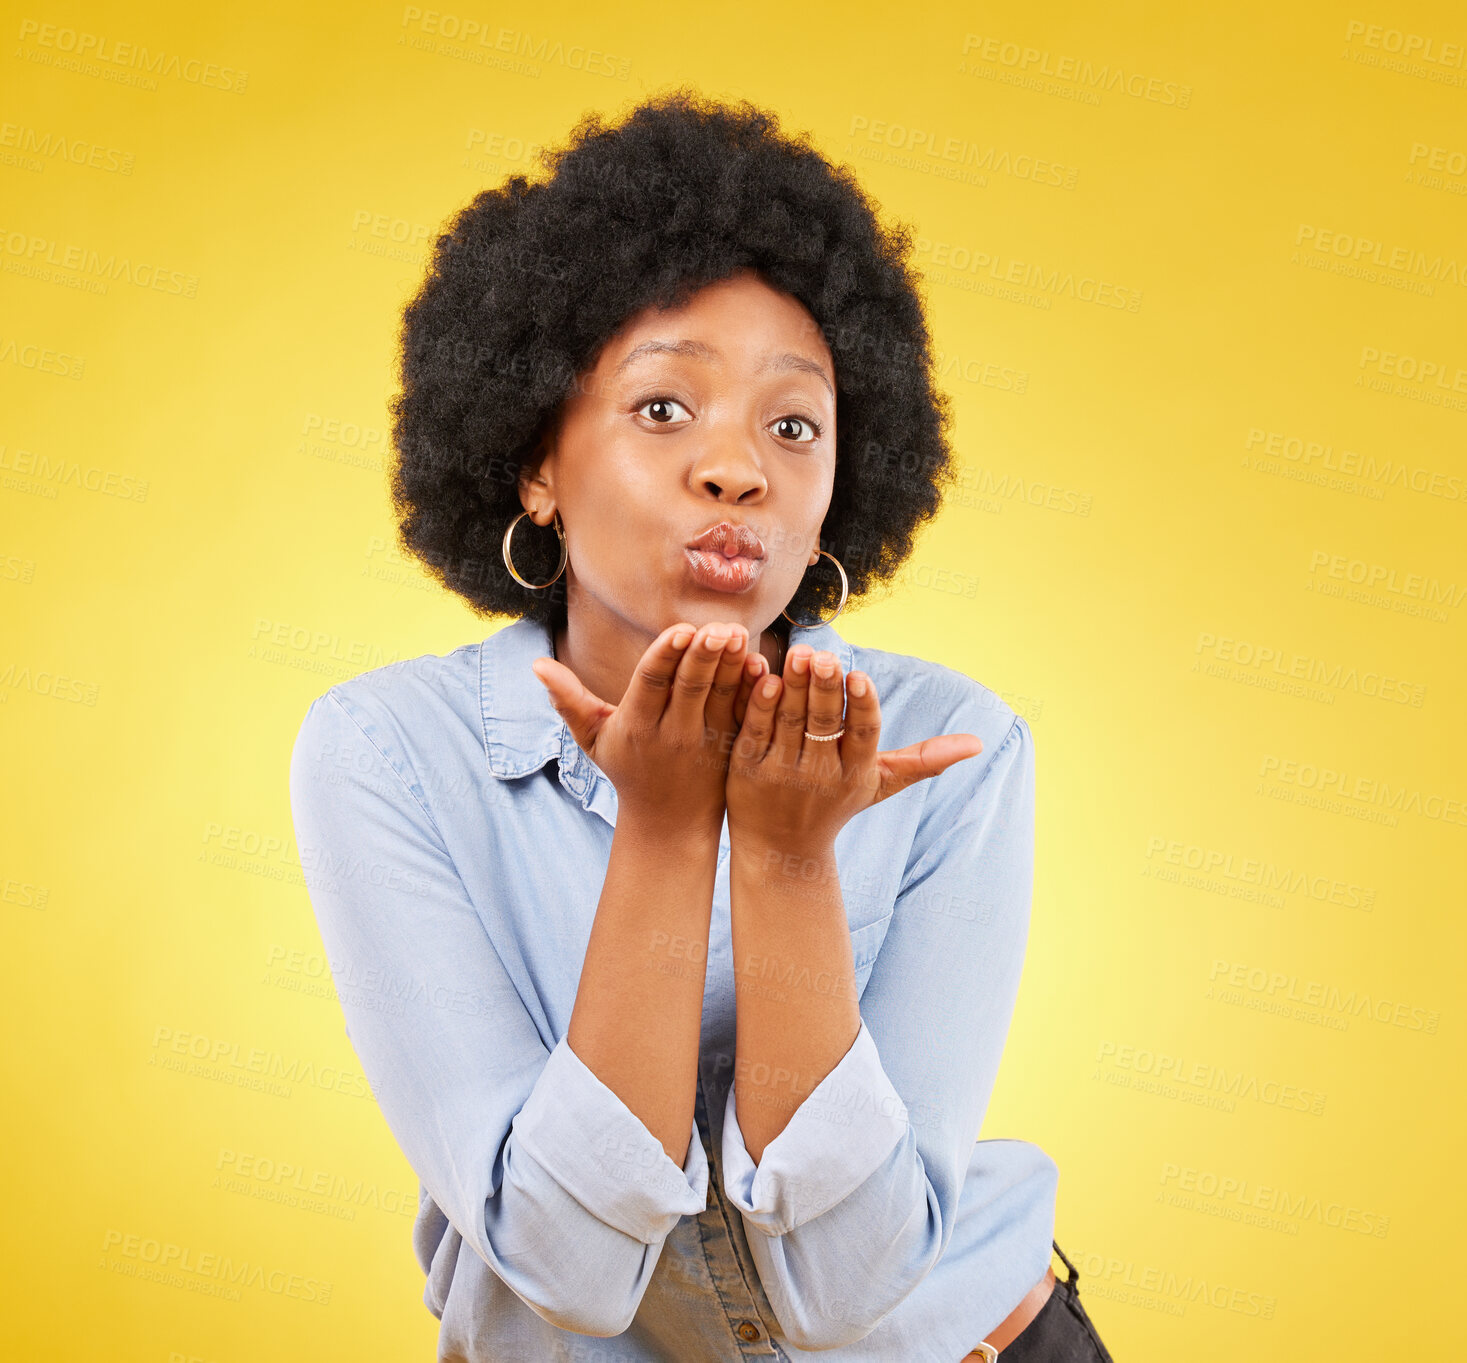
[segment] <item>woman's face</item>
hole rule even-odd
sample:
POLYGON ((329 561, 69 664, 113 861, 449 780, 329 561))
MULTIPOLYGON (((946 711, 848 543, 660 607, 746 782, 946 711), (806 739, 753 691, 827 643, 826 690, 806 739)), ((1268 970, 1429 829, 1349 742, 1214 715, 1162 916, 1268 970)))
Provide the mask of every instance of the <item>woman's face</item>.
POLYGON ((698 290, 680 309, 650 308, 635 316, 609 341, 566 403, 537 470, 521 481, 520 498, 538 524, 548 524, 558 509, 567 538, 568 629, 573 645, 610 644, 613 633, 646 643, 672 623, 738 622, 749 630, 752 647, 794 596, 807 565, 818 560, 818 537, 833 488, 836 442, 835 371, 832 356, 814 319, 803 305, 747 270, 698 290), (754 534, 752 539, 690 548, 700 536, 721 524, 754 534))

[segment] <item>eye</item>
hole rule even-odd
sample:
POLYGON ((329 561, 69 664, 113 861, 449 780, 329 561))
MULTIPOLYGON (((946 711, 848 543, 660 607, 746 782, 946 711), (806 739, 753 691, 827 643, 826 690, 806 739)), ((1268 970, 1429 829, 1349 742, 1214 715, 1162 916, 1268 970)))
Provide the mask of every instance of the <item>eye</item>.
POLYGON ((778 427, 784 427, 792 425, 802 426, 812 433, 806 438, 789 434, 784 431, 778 431, 782 438, 791 440, 797 443, 812 443, 820 438, 822 431, 821 425, 812 418, 796 414, 787 414, 774 424, 778 427))
MULTIPOLYGON (((640 415, 647 407, 660 408, 666 410, 670 408, 680 408, 686 413, 687 409, 677 400, 665 394, 655 394, 643 400, 635 410, 640 415)), ((667 425, 675 424, 672 420, 670 415, 659 415, 647 417, 656 424, 667 425)))

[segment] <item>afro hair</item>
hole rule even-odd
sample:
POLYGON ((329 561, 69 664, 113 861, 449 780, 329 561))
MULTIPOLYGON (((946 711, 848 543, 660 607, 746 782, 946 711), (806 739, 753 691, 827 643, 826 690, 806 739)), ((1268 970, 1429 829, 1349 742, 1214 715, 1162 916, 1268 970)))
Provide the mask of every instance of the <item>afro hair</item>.
MULTIPOLYGON (((540 152, 548 177, 535 183, 520 173, 476 195, 436 239, 426 276, 402 314, 399 392, 390 403, 395 453, 390 489, 402 548, 481 614, 533 618, 553 627, 565 621, 565 575, 544 590, 527 590, 506 571, 501 549, 505 529, 523 510, 516 487, 522 470, 533 469, 563 403, 623 323, 649 305, 679 306, 698 288, 748 268, 801 303, 815 319, 834 359, 838 420, 834 485, 818 544, 844 566, 852 600, 894 576, 912 551, 917 528, 935 514, 955 474, 948 445, 950 401, 933 383, 930 343, 904 225, 885 230, 850 170, 830 164, 806 139, 782 135, 775 115, 744 100, 735 106, 705 99, 685 87, 639 105, 616 127, 588 112, 563 147, 540 152)), ((533 583, 551 579, 559 565, 559 539, 524 522, 517 527, 513 548, 515 568, 533 583)), ((829 617, 839 602, 839 575, 824 557, 808 570, 787 610, 798 619, 829 617)))

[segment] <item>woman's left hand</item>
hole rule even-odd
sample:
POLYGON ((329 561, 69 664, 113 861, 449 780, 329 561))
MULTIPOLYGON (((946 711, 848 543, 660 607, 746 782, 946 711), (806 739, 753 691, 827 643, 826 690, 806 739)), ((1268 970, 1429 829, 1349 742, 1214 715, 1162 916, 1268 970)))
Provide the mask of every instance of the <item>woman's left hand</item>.
MULTIPOLYGON (((802 644, 789 649, 782 678, 761 675, 754 684, 730 757, 725 796, 731 843, 805 853, 830 847, 840 829, 856 814, 895 793, 983 750, 983 744, 974 734, 943 734, 894 751, 879 752, 881 713, 875 686, 867 674, 856 670, 846 679, 834 654, 802 644), (844 722, 844 734, 835 740, 818 741, 818 736, 838 734, 844 722)), ((752 656, 767 669, 761 654, 752 656)))

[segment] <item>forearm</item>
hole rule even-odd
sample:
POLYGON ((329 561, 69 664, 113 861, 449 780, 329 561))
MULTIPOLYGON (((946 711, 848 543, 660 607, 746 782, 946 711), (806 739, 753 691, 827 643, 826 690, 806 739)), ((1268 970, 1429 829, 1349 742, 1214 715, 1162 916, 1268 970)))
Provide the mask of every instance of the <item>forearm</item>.
POLYGON ((694 1111, 711 906, 718 854, 718 829, 706 836, 669 839, 628 816, 619 818, 566 1037, 577 1057, 640 1118, 678 1167, 686 1161, 694 1111))
POLYGON ((735 1081, 738 1123, 749 1153, 756 1163, 813 1089, 834 1069, 855 1042, 861 1024, 849 930, 831 845, 797 851, 734 842, 730 872, 732 942, 736 997, 736 1053, 735 1081))

